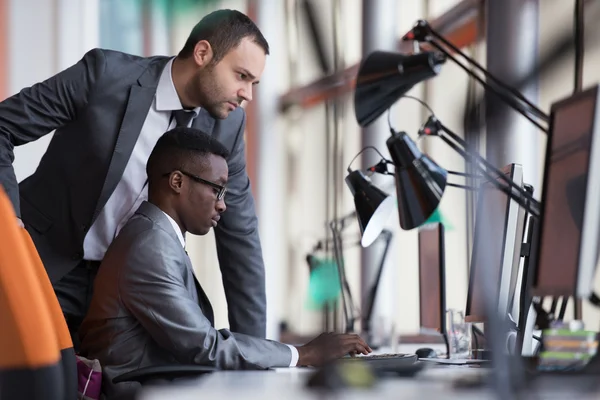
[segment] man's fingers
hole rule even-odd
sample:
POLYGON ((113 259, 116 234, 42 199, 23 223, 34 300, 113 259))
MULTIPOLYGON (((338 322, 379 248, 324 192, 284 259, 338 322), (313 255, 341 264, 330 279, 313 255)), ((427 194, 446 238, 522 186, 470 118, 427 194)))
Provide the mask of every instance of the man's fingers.
POLYGON ((357 334, 338 334, 333 337, 335 341, 339 344, 340 353, 339 357, 354 353, 358 353, 366 355, 372 352, 372 350, 368 344, 357 334))
POLYGON ((362 346, 370 351, 372 351, 369 345, 360 337, 356 335, 349 335, 349 336, 342 339, 342 343, 346 344, 353 343, 360 343, 361 345, 362 346))
POLYGON ((348 354, 359 353, 365 355, 369 354, 369 351, 363 346, 360 343, 356 342, 352 342, 345 344, 342 348, 342 352, 343 352, 342 356, 348 354))
POLYGON ((360 353, 364 355, 367 355, 371 352, 366 348, 368 347, 363 346, 359 343, 357 343, 356 347, 359 351, 360 353))
POLYGON ((359 343, 366 349, 370 352, 372 351, 372 350, 368 344, 361 338, 359 336, 359 343))

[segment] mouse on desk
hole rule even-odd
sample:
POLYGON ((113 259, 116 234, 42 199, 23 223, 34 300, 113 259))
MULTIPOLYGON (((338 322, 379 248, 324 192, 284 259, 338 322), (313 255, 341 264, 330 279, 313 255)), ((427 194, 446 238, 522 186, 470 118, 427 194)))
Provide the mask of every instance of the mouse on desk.
POLYGON ((419 348, 415 353, 419 359, 424 358, 437 358, 437 354, 436 351, 431 348, 419 348))

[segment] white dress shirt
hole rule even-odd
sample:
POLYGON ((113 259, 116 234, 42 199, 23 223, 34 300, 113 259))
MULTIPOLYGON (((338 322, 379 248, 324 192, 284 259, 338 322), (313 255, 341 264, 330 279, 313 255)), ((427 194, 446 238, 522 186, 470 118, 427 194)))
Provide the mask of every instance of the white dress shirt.
MULTIPOLYGON (((180 228, 176 222, 173 218, 163 211, 164 214, 168 219, 176 233, 181 244, 185 249, 185 241, 184 237, 180 228)), ((299 358, 299 354, 297 348, 291 345, 287 345, 290 349, 292 353, 292 359, 291 357, 290 367, 294 367, 298 365, 297 364, 299 358)))
MULTIPOLYGON (((172 111, 183 109, 175 88, 172 78, 172 68, 173 58, 166 65, 159 80, 155 96, 122 177, 112 194, 85 236, 83 246, 85 260, 101 261, 108 247, 120 230, 144 200, 147 200, 147 180, 146 167, 147 161, 158 139, 167 131, 175 127, 176 122, 172 115, 172 111)), ((200 108, 196 108, 192 112, 197 116, 200 108)), ((188 125, 192 124, 193 118, 188 125)))
POLYGON ((185 240, 182 232, 181 229, 174 219, 166 213, 165 212, 161 210, 163 213, 168 219, 176 233, 179 240, 183 248, 185 248, 185 240))

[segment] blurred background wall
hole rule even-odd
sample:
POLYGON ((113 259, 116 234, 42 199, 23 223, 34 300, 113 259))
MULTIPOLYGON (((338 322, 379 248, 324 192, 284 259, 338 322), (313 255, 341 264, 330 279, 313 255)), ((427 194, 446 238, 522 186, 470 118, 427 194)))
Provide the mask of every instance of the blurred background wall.
MULTIPOLYGON (((359 0, 314 0, 317 25, 329 70, 325 70, 317 55, 306 14, 297 0, 0 0, 0 98, 5 98, 66 68, 80 59, 87 50, 96 47, 118 50, 143 56, 176 54, 183 45, 191 29, 206 13, 219 8, 234 8, 249 14, 259 25, 273 48, 255 100, 248 108, 247 146, 248 168, 257 202, 267 275, 268 307, 268 337, 278 338, 280 323, 285 322, 291 331, 302 334, 312 334, 323 330, 323 313, 310 307, 308 295, 309 274, 306 258, 320 239, 329 237, 327 221, 353 211, 352 199, 343 181, 347 166, 362 147, 361 131, 355 121, 351 93, 307 107, 292 106, 284 113, 278 112, 279 97, 293 88, 308 84, 324 75, 357 64, 363 55, 363 2, 359 0)), ((386 263, 376 307, 376 317, 394 324, 400 333, 413 333, 419 330, 417 250, 417 231, 400 231, 397 213, 390 218, 388 227, 394 234, 393 245, 386 263)), ((446 248, 447 307, 465 309, 470 248, 467 196, 465 191, 447 190, 441 205, 441 211, 447 223, 446 248)), ((416 87, 409 93, 426 101, 443 122, 458 133, 463 133, 463 114, 468 92, 473 86, 465 73, 452 63, 447 63, 439 77, 416 87)), ((188 236, 188 248, 198 276, 213 304, 217 327, 227 327, 227 313, 212 233, 203 237, 188 236)), ((418 19, 434 20, 459 4, 460 0, 395 0, 391 12, 392 42, 410 29, 418 19)), ((540 52, 555 42, 559 34, 571 28, 574 0, 541 0, 539 4, 539 26, 540 52)), ((573 62, 570 57, 540 78, 538 103, 547 112, 552 102, 571 93, 573 89, 573 62)), ((416 102, 404 98, 393 107, 391 117, 392 125, 416 138, 417 129, 428 117, 426 110, 416 102)), ((41 140, 17 148, 15 164, 17 179, 22 180, 34 171, 50 139, 49 135, 41 140)), ((348 242, 345 252, 346 268, 356 307, 360 308, 361 277, 373 266, 361 267, 361 249, 348 242)), ((446 169, 465 171, 464 161, 447 147, 433 139, 425 139, 420 146, 446 169)), ((600 80, 600 42, 596 34, 587 36, 583 87, 600 80)), ((530 169, 539 176, 530 176, 525 165, 525 176, 536 183, 541 182, 540 172, 545 139, 540 132, 532 141, 538 150, 539 160, 530 160, 530 169)), ((600 312, 584 305, 583 314, 588 328, 599 330, 600 312)), ((479 41, 463 48, 468 53, 485 64, 485 41, 479 41)), ((352 220, 343 233, 350 238, 359 234, 356 221, 352 220)), ((383 177, 379 181, 391 194, 394 190, 392 178, 383 177)), ((383 153, 386 144, 380 141, 378 147, 383 153)), ((484 40, 484 31, 476 34, 484 40)))

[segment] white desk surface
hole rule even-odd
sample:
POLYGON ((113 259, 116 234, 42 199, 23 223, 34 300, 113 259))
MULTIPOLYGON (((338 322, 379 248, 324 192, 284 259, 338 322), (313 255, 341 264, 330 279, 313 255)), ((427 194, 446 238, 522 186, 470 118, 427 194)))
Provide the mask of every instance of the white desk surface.
MULTIPOLYGON (((335 399, 352 400, 356 399, 379 400, 445 399, 476 400, 497 399, 490 389, 457 389, 454 382, 461 377, 476 377, 490 372, 490 369, 464 365, 437 365, 431 364, 414 377, 406 378, 395 377, 379 379, 373 388, 365 389, 348 389, 328 396, 305 387, 309 375, 316 370, 312 368, 283 368, 272 371, 219 371, 199 378, 157 387, 148 387, 141 390, 137 399, 142 400, 197 400, 201 399, 286 400, 316 400, 335 399)), ((536 400, 559 399, 596 400, 600 399, 600 393, 591 395, 573 394, 566 386, 548 393, 536 393, 536 400)), ((401 344, 398 349, 381 349, 375 353, 388 353, 394 350, 404 353, 414 353, 418 347, 429 347, 439 352, 446 350, 443 345, 415 345, 401 344)))
POLYGON ((250 400, 283 399, 295 400, 332 398, 348 400, 357 399, 432 399, 437 398, 471 400, 484 400, 494 398, 488 390, 458 390, 453 388, 453 380, 461 376, 483 373, 482 369, 459 366, 445 366, 441 368, 429 368, 413 378, 399 378, 381 379, 372 389, 348 389, 330 396, 324 396, 305 387, 306 380, 315 369, 305 368, 288 368, 271 371, 227 371, 217 372, 184 384, 144 389, 138 398, 142 400, 176 399, 181 400, 216 399, 246 399, 250 400))

